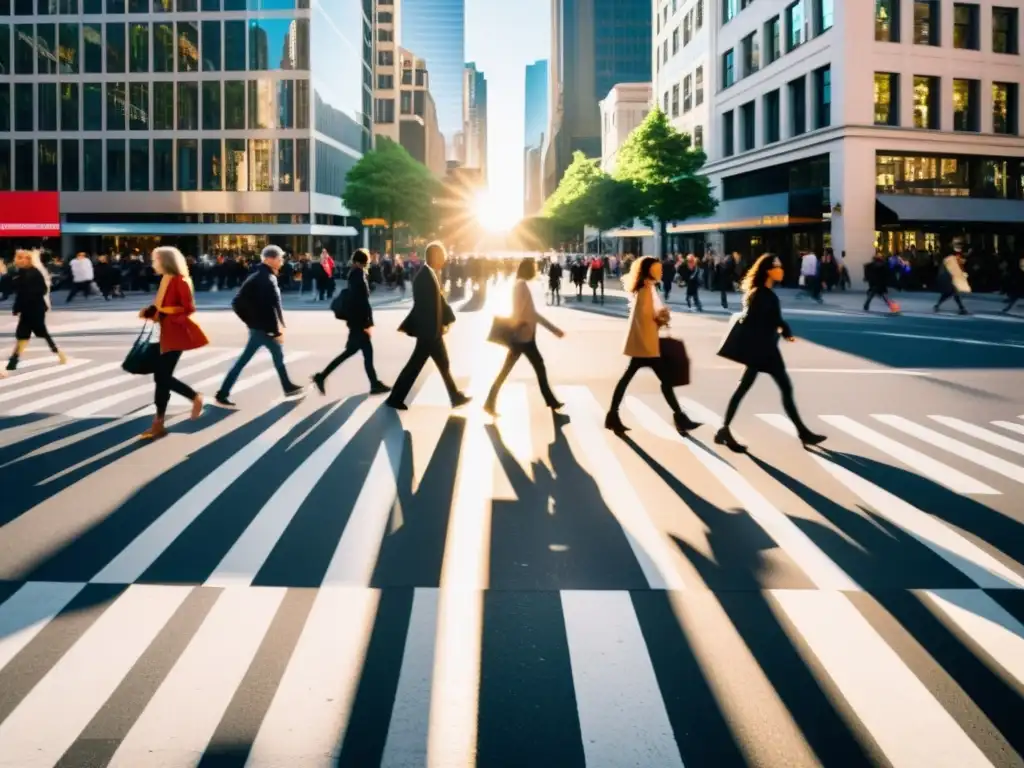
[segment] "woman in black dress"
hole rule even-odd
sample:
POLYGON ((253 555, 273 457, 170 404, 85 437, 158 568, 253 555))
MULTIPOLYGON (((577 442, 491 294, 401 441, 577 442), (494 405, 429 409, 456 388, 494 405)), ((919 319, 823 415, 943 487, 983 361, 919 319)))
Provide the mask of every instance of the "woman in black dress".
POLYGON ((772 377, 781 391, 784 409, 796 428, 799 437, 805 446, 821 444, 827 438, 812 432, 803 422, 797 410, 793 395, 793 391, 778 344, 780 333, 789 342, 796 341, 790 328, 782 317, 779 299, 772 289, 773 285, 782 281, 784 273, 780 260, 772 254, 763 254, 746 274, 742 284, 744 295, 744 315, 731 331, 727 343, 735 340, 736 346, 727 356, 747 366, 729 403, 722 428, 716 433, 715 442, 741 454, 747 449, 732 436, 730 426, 742 400, 752 386, 759 373, 766 373, 772 377))
POLYGON ((50 275, 43 265, 38 251, 18 250, 15 255, 15 265, 18 271, 14 276, 12 283, 16 297, 13 307, 13 314, 19 317, 15 333, 16 343, 6 367, 6 371, 15 371, 20 358, 33 334, 46 341, 53 353, 57 355, 61 364, 67 364, 66 356, 59 349, 47 330, 45 317, 50 307, 50 275))

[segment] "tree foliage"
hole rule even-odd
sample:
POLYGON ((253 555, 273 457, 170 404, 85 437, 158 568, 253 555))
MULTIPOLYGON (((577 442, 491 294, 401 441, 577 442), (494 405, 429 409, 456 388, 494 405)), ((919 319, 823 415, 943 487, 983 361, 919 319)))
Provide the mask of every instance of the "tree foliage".
POLYGON ((576 152, 558 187, 545 204, 544 216, 558 223, 561 228, 578 231, 589 225, 601 231, 613 228, 637 214, 638 197, 632 185, 614 179, 598 167, 598 161, 588 158, 581 152, 576 152))
POLYGON ((661 229, 662 250, 666 247, 665 233, 668 222, 709 215, 715 212, 717 202, 712 195, 708 178, 700 172, 707 159, 703 151, 692 146, 690 136, 675 130, 662 110, 655 108, 629 136, 618 151, 615 177, 632 185, 638 194, 637 216, 658 221, 661 229))
POLYGON ((400 222, 407 224, 421 234, 430 234, 436 224, 435 199, 439 193, 439 184, 427 167, 418 162, 399 144, 384 137, 378 137, 376 148, 365 154, 347 173, 345 190, 342 196, 343 204, 362 218, 382 218, 388 222, 393 245, 395 225, 400 222))

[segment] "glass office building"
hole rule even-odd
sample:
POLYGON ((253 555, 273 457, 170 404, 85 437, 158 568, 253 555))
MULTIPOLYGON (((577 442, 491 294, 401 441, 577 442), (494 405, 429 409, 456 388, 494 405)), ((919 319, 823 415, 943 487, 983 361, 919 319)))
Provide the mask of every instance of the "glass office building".
POLYGON ((426 61, 430 72, 431 90, 436 105, 439 127, 446 140, 448 159, 455 159, 454 137, 463 130, 464 124, 465 0, 401 0, 401 45, 426 61))
POLYGON ((368 0, 105 0, 0 0, 0 169, 0 189, 60 191, 62 252, 146 249, 160 243, 177 245, 190 256, 230 249, 257 250, 269 241, 301 253, 321 244, 344 256, 357 230, 340 201, 346 171, 370 145, 370 100, 372 45, 368 0))
POLYGON ((543 202, 541 191, 541 174, 540 157, 549 118, 549 104, 548 85, 549 73, 547 60, 540 60, 527 66, 525 72, 524 111, 524 214, 528 216, 538 212, 543 202))

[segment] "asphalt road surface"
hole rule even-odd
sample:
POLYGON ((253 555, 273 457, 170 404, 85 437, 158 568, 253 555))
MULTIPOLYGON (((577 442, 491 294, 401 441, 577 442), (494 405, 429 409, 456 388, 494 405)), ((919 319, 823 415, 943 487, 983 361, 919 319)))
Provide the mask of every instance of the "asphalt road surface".
MULTIPOLYGON (((328 381, 328 394, 285 402, 268 356, 261 352, 235 387, 236 412, 208 407, 198 422, 187 421, 187 403, 172 400, 170 436, 153 444, 136 440, 151 418, 152 383, 120 371, 144 299, 61 305, 50 315, 51 328, 71 360, 61 367, 38 342, 0 392, 0 767, 101 766, 515 766, 565 768, 573 766, 894 766, 898 768, 1024 767, 1024 322, 1017 317, 931 315, 929 306, 897 318, 785 297, 783 307, 800 340, 783 348, 804 419, 829 437, 822 450, 805 451, 790 433, 773 383, 757 382, 734 426, 751 454, 734 456, 711 440, 740 370, 715 356, 728 314, 675 314, 672 332, 687 341, 695 382, 677 393, 690 416, 705 424, 687 440, 676 436, 653 374, 638 374, 621 411, 631 430, 623 440, 603 429, 603 414, 622 369, 625 303, 618 295, 542 310, 567 336, 538 339, 565 415, 547 411, 525 360, 512 373, 492 421, 479 408, 503 354, 484 340, 492 316, 508 309, 509 283, 498 283, 485 301, 461 302, 448 342, 456 378, 476 399, 453 413, 430 363, 401 415, 369 396, 360 360, 351 360, 328 381)), ((213 345, 184 355, 177 375, 212 397, 245 337, 225 294, 201 295, 199 317, 213 345)), ((304 382, 341 348, 346 332, 323 306, 290 296, 285 347, 293 377, 304 382)), ((395 331, 409 301, 381 293, 374 336, 378 372, 393 382, 413 344, 395 331)), ((7 344, 15 323, 4 314, 0 330, 7 344)))

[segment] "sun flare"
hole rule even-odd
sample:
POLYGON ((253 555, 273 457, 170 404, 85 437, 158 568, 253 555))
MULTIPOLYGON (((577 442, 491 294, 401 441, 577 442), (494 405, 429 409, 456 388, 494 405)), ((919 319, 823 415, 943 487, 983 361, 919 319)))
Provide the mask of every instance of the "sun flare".
POLYGON ((478 222, 486 230, 492 232, 500 232, 509 230, 515 225, 519 218, 516 201, 485 191, 477 195, 474 206, 474 212, 478 222))

